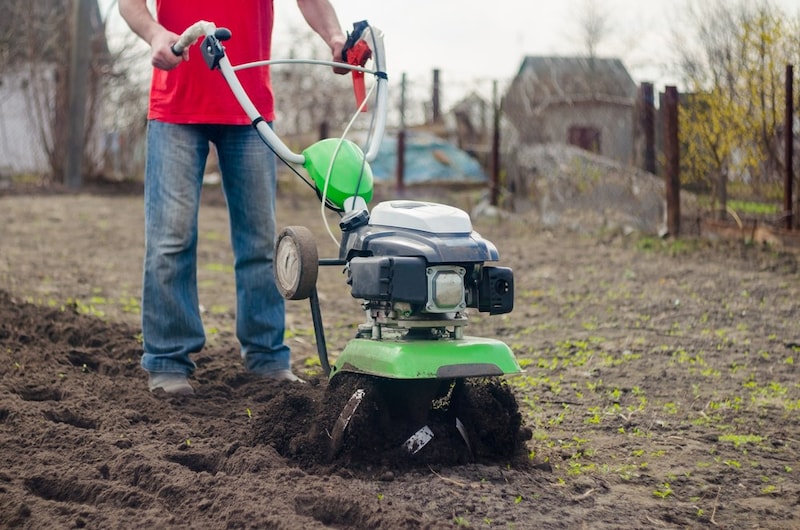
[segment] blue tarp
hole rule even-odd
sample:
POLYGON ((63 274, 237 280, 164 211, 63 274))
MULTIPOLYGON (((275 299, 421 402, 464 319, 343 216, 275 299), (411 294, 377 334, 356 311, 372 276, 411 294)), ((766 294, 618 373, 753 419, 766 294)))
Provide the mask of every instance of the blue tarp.
MULTIPOLYGON (((483 182, 489 180, 477 161, 464 151, 431 133, 415 131, 407 131, 405 145, 405 160, 404 182, 409 184, 434 181, 483 182)), ((381 145, 376 159, 370 164, 376 181, 396 181, 397 149, 397 132, 387 132, 381 145)))

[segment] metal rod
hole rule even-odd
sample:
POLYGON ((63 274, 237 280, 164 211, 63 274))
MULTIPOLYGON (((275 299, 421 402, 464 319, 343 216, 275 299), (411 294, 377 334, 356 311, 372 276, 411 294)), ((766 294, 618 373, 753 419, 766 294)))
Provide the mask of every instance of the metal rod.
POLYGON ((335 258, 319 258, 318 262, 320 266, 342 266, 347 264, 346 260, 335 258))
POLYGON ((318 294, 316 287, 314 287, 309 298, 313 324, 318 354, 323 371, 326 376, 330 376, 330 367, 325 336, 324 331, 318 294))

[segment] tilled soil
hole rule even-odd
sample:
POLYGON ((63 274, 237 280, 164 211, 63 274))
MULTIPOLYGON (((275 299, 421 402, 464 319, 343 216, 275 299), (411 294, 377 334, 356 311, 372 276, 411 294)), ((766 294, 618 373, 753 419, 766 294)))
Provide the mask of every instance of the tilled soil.
MULTIPOLYGON (((287 322, 295 369, 309 384, 269 383, 243 373, 233 332, 233 283, 224 204, 216 190, 209 189, 201 213, 199 290, 209 342, 196 358, 195 397, 169 397, 148 392, 139 361, 138 296, 141 275, 142 213, 140 194, 13 192, 0 197, 0 523, 8 528, 492 528, 662 528, 717 526, 725 528, 795 528, 800 526, 800 388, 796 366, 800 355, 800 287, 796 253, 767 247, 689 239, 667 241, 605 232, 589 236, 542 229, 523 217, 475 218, 474 227, 500 249, 502 264, 515 269, 515 311, 501 316, 473 315, 468 333, 505 340, 526 370, 524 375, 474 383, 458 413, 479 426, 481 446, 468 449, 461 436, 441 436, 414 456, 384 441, 402 435, 386 417, 356 416, 341 450, 332 456, 328 445, 336 417, 358 382, 331 386, 320 372, 307 302, 288 302, 287 322)), ((358 301, 350 298, 340 270, 323 270, 318 284, 329 349, 334 359, 363 318, 358 301)), ((320 223, 318 205, 309 191, 282 190, 279 224, 305 224, 317 234, 321 255, 334 255, 334 247, 320 223)), ((461 194, 435 198, 466 208, 472 197, 461 194)))

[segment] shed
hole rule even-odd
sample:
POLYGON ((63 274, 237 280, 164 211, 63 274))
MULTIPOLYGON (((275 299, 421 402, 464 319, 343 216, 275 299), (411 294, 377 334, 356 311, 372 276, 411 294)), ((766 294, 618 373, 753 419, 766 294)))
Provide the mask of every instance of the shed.
POLYGON ((523 61, 504 98, 503 111, 506 118, 517 131, 521 144, 564 143, 574 145, 626 164, 634 163, 635 114, 637 87, 621 60, 613 58, 526 56, 523 61))

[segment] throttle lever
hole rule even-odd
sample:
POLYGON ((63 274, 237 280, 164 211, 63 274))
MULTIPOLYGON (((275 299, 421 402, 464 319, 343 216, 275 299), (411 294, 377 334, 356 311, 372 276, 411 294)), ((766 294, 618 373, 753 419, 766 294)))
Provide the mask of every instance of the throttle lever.
MULTIPOLYGON (((342 50, 342 60, 350 65, 363 67, 372 56, 372 52, 369 45, 362 39, 363 31, 369 27, 368 21, 364 20, 353 24, 353 29, 352 33, 348 33, 348 37, 342 50)), ((352 73, 353 87, 357 105, 363 113, 367 111, 367 106, 362 104, 366 97, 366 91, 364 77, 364 73, 353 69, 352 73)))

